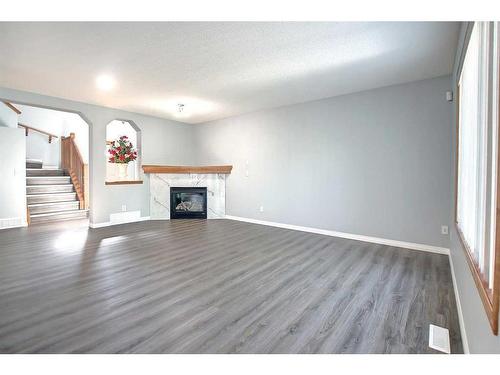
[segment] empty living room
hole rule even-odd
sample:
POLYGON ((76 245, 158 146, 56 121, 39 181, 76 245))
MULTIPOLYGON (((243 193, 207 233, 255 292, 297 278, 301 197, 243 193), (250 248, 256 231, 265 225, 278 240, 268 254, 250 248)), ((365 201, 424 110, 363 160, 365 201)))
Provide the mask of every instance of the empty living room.
POLYGON ((283 2, 257 2, 252 7, 225 1, 158 4, 147 0, 141 4, 125 1, 122 9, 96 2, 22 1, 8 5, 0 20, 0 364, 6 373, 141 372, 219 373, 366 371, 397 373, 498 371, 500 364, 499 312, 500 286, 500 23, 493 7, 436 6, 436 13, 428 16, 421 2, 405 6, 393 1, 354 3, 334 10, 331 4, 314 0, 282 11, 283 2))

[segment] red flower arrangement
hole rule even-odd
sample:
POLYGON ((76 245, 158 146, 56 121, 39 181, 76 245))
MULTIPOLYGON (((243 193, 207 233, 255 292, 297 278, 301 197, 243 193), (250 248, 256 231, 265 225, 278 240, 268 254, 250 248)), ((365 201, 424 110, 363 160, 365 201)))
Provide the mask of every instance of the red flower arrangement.
POLYGON ((108 150, 109 156, 108 162, 113 163, 128 164, 128 163, 137 159, 137 151, 133 148, 133 144, 129 141, 127 136, 121 136, 120 138, 112 142, 108 150))

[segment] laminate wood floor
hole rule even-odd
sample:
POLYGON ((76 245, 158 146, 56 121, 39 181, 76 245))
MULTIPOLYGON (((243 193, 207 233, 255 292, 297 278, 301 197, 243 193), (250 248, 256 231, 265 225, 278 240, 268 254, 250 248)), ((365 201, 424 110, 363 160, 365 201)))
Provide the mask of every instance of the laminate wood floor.
POLYGON ((90 229, 66 223, 0 231, 0 352, 5 353, 434 353, 428 346, 429 323, 450 329, 452 352, 461 354, 462 348, 449 264, 446 256, 227 220, 178 220, 141 222, 98 229, 90 229))

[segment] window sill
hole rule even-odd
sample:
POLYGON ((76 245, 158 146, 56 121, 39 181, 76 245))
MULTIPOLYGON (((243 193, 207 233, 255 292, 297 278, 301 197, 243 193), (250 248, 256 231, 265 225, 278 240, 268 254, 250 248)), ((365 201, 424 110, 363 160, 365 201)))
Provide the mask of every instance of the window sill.
POLYGON ((118 180, 116 181, 105 181, 105 185, 122 185, 143 184, 143 181, 141 180, 118 180))

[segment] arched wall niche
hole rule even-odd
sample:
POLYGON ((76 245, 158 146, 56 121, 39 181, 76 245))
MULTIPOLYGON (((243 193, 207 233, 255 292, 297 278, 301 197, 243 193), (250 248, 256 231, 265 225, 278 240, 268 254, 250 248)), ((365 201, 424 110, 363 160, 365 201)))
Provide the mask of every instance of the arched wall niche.
POLYGON ((106 164, 106 182, 110 183, 117 182, 129 182, 140 181, 142 177, 141 168, 142 150, 142 141, 141 130, 134 121, 125 119, 116 119, 109 122, 106 126, 106 156, 105 160, 106 164), (126 140, 132 144, 132 148, 136 151, 137 155, 136 160, 129 162, 126 168, 125 177, 120 170, 120 163, 110 161, 119 159, 113 156, 110 152, 114 145, 117 145, 119 140, 122 137, 127 137, 126 140))

